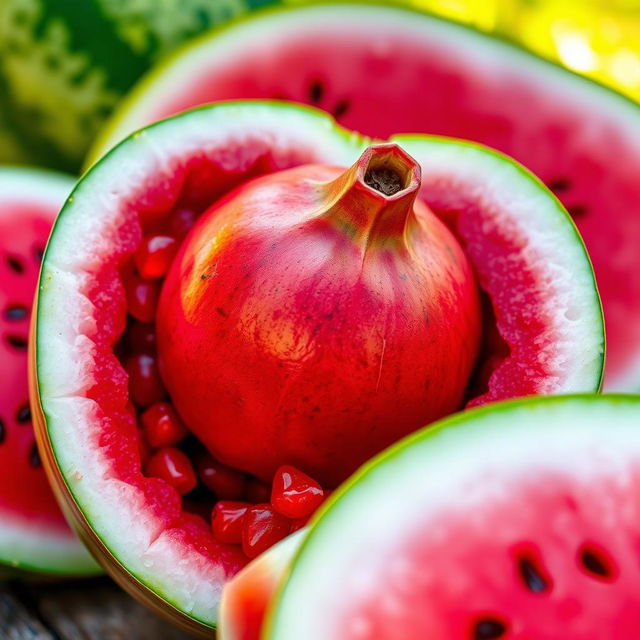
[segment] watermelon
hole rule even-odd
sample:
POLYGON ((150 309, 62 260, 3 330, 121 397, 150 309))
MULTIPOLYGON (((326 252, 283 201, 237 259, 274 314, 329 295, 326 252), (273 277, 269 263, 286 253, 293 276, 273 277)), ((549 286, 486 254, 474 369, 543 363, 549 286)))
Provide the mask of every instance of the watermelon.
POLYGON ((73 186, 73 180, 65 175, 32 169, 5 167, 0 167, 0 237, 2 241, 0 292, 2 342, 0 346, 2 368, 0 382, 0 574, 17 571, 57 575, 86 575, 98 572, 96 565, 68 527, 49 487, 39 456, 31 423, 27 376, 27 353, 30 313, 41 261, 53 219, 73 186))
POLYGON ((221 640, 375 639, 492 640, 500 639, 633 640, 640 634, 638 543, 640 530, 637 498, 640 460, 639 397, 619 395, 529 399, 498 404, 457 415, 405 439, 369 463, 343 486, 318 515, 292 561, 287 564, 292 548, 276 547, 263 560, 230 583, 223 602, 221 640), (236 614, 256 616, 275 581, 279 584, 261 633, 236 614))
POLYGON ((258 6, 268 4, 271 0, 170 0, 159 3, 148 0, 133 3, 116 0, 4 0, 0 5, 0 162, 29 162, 71 171, 77 171, 89 144, 121 97, 150 66, 181 43, 206 30, 212 25, 226 21, 258 6))
MULTIPOLYGON (((215 624, 222 585, 248 561, 239 546, 214 539, 207 520, 218 497, 206 492, 207 478, 200 473, 201 456, 208 455, 193 437, 177 436, 170 448, 158 449, 149 458, 148 417, 152 407, 168 403, 157 367, 153 319, 160 280, 144 280, 136 269, 145 273, 147 238, 169 234, 179 238, 212 203, 226 203, 252 179, 315 163, 345 167, 352 165, 372 141, 340 127, 326 114, 310 108, 281 103, 251 102, 214 105, 178 115, 132 135, 85 174, 59 216, 46 251, 38 294, 36 327, 31 337, 35 376, 31 390, 40 441, 50 463, 49 472, 78 528, 108 571, 133 594, 193 632, 206 636, 215 624)), ((475 382, 466 399, 473 403, 531 393, 594 392, 599 386, 602 370, 603 333, 601 310, 587 254, 572 222, 553 195, 533 175, 504 156, 472 143, 406 134, 393 139, 422 165, 423 181, 420 195, 466 247, 466 256, 475 269, 486 305, 485 339, 475 382)), ((248 476, 243 500, 260 504, 269 501, 269 487, 248 476)), ((374 342, 374 378, 379 377, 384 345, 374 342)), ((216 283, 214 270, 202 273, 196 284, 216 283)), ((329 232, 317 235, 318 247, 328 246, 329 232)), ((241 365, 238 380, 250 372, 250 366, 241 365)), ((384 259, 393 263, 392 246, 384 259)), ((226 309, 214 311, 223 319, 226 309)))
POLYGON ((283 98, 311 104, 329 111, 345 126, 365 134, 384 138, 396 132, 422 132, 470 139, 498 149, 526 165, 553 190, 572 215, 584 239, 594 265, 606 315, 608 350, 605 390, 640 390, 640 273, 636 259, 640 236, 640 189, 636 168, 640 163, 640 111, 637 105, 616 93, 492 37, 408 9, 354 4, 335 4, 268 11, 208 35, 181 50, 151 72, 133 90, 111 120, 89 156, 94 160, 123 136, 145 124, 201 103, 236 98, 283 98))

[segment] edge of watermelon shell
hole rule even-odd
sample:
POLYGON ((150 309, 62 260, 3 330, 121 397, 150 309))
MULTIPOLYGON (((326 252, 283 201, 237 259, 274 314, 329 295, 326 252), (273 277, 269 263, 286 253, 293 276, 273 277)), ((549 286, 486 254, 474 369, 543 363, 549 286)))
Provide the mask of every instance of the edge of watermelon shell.
MULTIPOLYGON (((68 531, 65 535, 62 531, 55 532, 16 517, 11 514, 0 510, 0 574, 5 577, 12 576, 26 577, 30 575, 73 576, 88 576, 100 574, 99 568, 80 541, 68 531)), ((55 203, 56 212, 63 203, 75 184, 75 178, 48 169, 0 164, 0 200, 19 199, 32 203, 50 206, 55 203)))
MULTIPOLYGON (((341 541, 349 537, 349 525, 357 520, 357 498, 369 481, 375 484, 377 491, 392 484, 399 474, 411 467, 413 456, 418 467, 430 469, 433 478, 447 477, 447 487, 451 485, 451 475, 464 477, 475 464, 492 464, 492 469, 509 467, 516 474, 522 470, 522 461, 532 462, 536 449, 540 450, 541 430, 553 446, 566 444, 565 432, 570 432, 571 442, 578 447, 589 445, 589 438, 598 433, 602 436, 596 439, 602 459, 617 463, 619 452, 629 452, 634 448, 640 460, 640 431, 636 428, 640 407, 640 396, 631 394, 572 394, 561 396, 543 396, 506 401, 455 414, 403 439, 366 463, 330 496, 317 511, 290 562, 283 567, 271 602, 265 614, 260 640, 299 640, 299 630, 291 624, 310 615, 312 611, 304 609, 304 601, 313 602, 313 591, 318 584, 305 585, 305 597, 293 603, 290 617, 281 622, 283 601, 300 588, 295 581, 304 579, 297 574, 303 572, 315 545, 324 546, 326 553, 320 553, 325 560, 330 548, 332 557, 337 553, 336 545, 322 540, 323 535, 335 541, 328 530, 338 521, 341 541), (622 410, 628 410, 624 436, 635 435, 635 440, 620 436, 612 449, 612 430, 605 420, 603 426, 596 422, 601 415, 605 419, 615 413, 619 425, 622 410), (576 424, 575 416, 581 411, 587 423, 576 424), (527 421, 533 415, 537 417, 536 428, 532 429, 527 421), (463 464, 446 464, 452 458, 463 459, 463 464), (498 437, 506 433, 513 436, 505 442, 498 437), (561 415, 557 422, 552 419, 554 412, 561 415), (478 449, 487 455, 477 456, 478 449), (524 435, 524 445, 519 437, 524 435)), ((541 468, 550 461, 564 469, 571 465, 577 473, 588 474, 591 469, 578 455, 567 456, 562 446, 549 456, 549 449, 545 449, 541 468)), ((387 539, 393 539, 390 523, 399 526, 388 513, 368 510, 366 514, 366 532, 384 529, 387 539)), ((462 503, 475 504, 491 491, 500 493, 500 478, 493 478, 494 482, 484 483, 481 488, 470 491, 468 485, 458 497, 462 503)), ((428 496, 430 484, 435 511, 452 501, 443 483, 425 481, 421 487, 428 496)), ((411 510, 416 503, 416 494, 406 489, 395 497, 394 507, 397 513, 411 510)), ((322 577, 322 571, 316 571, 315 578, 322 577)))
MULTIPOLYGON (((166 56, 141 77, 121 101, 95 139, 86 156, 83 165, 83 172, 87 170, 105 154, 122 140, 141 127, 139 119, 135 117, 133 127, 125 125, 133 112, 145 106, 144 96, 148 102, 154 102, 151 90, 166 73, 170 81, 171 67, 176 67, 175 73, 179 76, 185 72, 179 68, 188 64, 190 55, 198 56, 199 50, 209 46, 216 49, 222 36, 233 31, 239 26, 277 18, 282 15, 314 11, 318 9, 355 6, 374 10, 378 9, 428 20, 449 31, 452 37, 471 38, 488 46, 500 45, 507 50, 505 57, 514 56, 519 59, 514 64, 530 65, 532 70, 545 69, 560 75, 559 82, 574 81, 576 87, 584 87, 611 100, 607 108, 615 108, 616 104, 624 110, 629 109, 638 121, 638 105, 633 99, 594 79, 576 72, 554 61, 535 53, 505 34, 484 32, 474 27, 433 13, 424 8, 404 3, 400 0, 308 0, 304 2, 293 2, 289 0, 284 4, 267 6, 238 16, 223 24, 217 25, 185 43, 166 56)), ((638 364, 638 378, 640 383, 640 363, 638 364)))
MULTIPOLYGON (((295 136, 296 127, 303 123, 306 133, 301 139, 319 144, 317 161, 348 165, 353 162, 366 144, 367 139, 338 127, 329 115, 309 107, 273 102, 232 102, 202 107, 165 120, 133 134, 107 154, 91 171, 91 177, 80 182, 70 197, 57 221, 46 253, 40 282, 37 312, 38 326, 31 339, 35 341, 32 386, 33 404, 40 404, 34 414, 37 436, 43 451, 43 461, 59 494, 63 497, 69 515, 83 539, 106 569, 121 585, 152 608, 192 632, 207 635, 215 622, 202 611, 194 610, 194 601, 179 595, 167 596, 178 586, 165 582, 141 563, 136 540, 123 545, 127 536, 123 529, 119 540, 113 529, 113 522, 120 518, 128 496, 132 502, 134 515, 136 498, 123 486, 109 489, 110 498, 101 497, 101 510, 97 512, 92 504, 97 490, 82 483, 88 471, 99 485, 105 460, 100 458, 99 448, 83 447, 83 434, 77 432, 69 447, 65 439, 72 421, 90 420, 92 402, 76 392, 76 404, 73 399, 74 391, 82 388, 82 373, 70 371, 68 376, 61 376, 61 364, 75 357, 80 361, 88 356, 87 346, 76 340, 80 328, 91 314, 91 307, 81 294, 63 290, 72 288, 70 269, 89 265, 113 240, 111 227, 119 217, 118 201, 152 169, 159 171, 167 169, 166 158, 208 138, 207 127, 218 121, 233 131, 244 131, 245 121, 255 126, 261 122, 260 113, 272 115, 274 110, 287 117, 287 136, 295 136), (97 196, 108 220, 96 225, 92 203, 97 196), (63 295, 69 308, 62 314, 55 303, 63 295), (104 507, 111 498, 120 510, 108 513, 104 507), (173 126, 177 122, 183 123, 179 137, 174 135, 173 126), (91 252, 77 240, 80 236, 91 246, 91 252), (45 338, 42 333, 45 315, 48 319, 45 338), (141 156, 149 166, 141 166, 141 156)), ((599 368, 588 384, 590 390, 595 390, 600 378, 599 368)), ((274 124, 273 135, 281 135, 279 118, 274 124)), ((511 164, 512 160, 493 152, 491 156, 511 164)), ((546 189, 552 209, 557 210, 559 206, 546 189)), ((599 346, 602 342, 602 333, 594 339, 599 346)), ((126 532, 131 538, 131 526, 125 523, 126 532)), ((574 234, 573 227, 567 224, 568 233, 574 234)), ((565 212, 559 219, 569 219, 565 212)), ((522 176, 531 175, 523 169, 522 176)))

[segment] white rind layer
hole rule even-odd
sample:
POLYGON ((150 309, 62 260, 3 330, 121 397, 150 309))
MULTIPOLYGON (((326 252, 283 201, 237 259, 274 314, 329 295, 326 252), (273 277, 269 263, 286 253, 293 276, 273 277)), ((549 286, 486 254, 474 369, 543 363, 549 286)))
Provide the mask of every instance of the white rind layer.
POLYGON ((339 627, 341 615, 361 597, 373 593, 385 596, 379 577, 399 555, 399 546, 418 525, 423 531, 426 523, 434 524, 440 514, 467 513, 504 501, 515 502, 519 483, 543 484, 546 478, 568 477, 597 489, 604 478, 623 488, 640 466, 640 399, 629 396, 594 396, 544 397, 507 403, 457 415, 404 440, 367 465, 333 497, 305 539, 272 611, 264 640, 319 640, 355 637, 339 627))

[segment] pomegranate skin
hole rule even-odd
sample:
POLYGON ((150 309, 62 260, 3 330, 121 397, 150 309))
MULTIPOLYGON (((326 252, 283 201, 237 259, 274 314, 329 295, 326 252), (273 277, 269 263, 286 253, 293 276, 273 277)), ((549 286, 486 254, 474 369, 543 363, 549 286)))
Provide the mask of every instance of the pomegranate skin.
POLYGON ((183 244, 164 283, 156 318, 160 370, 175 407, 188 427, 218 460, 269 481, 278 467, 289 463, 320 481, 324 487, 335 487, 371 456, 408 433, 460 408, 477 354, 481 329, 480 303, 472 271, 456 239, 416 196, 419 185, 419 167, 394 144, 370 148, 350 170, 312 164, 264 177, 245 184, 205 212, 183 244), (389 197, 364 183, 366 173, 374 164, 395 166, 403 181, 403 190, 389 197))

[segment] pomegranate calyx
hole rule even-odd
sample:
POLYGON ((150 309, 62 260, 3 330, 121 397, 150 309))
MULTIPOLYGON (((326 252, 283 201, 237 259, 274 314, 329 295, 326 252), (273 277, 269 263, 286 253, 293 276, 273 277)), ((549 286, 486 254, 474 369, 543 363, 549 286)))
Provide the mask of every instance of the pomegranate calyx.
POLYGON ((329 205, 323 217, 342 230, 365 249, 377 243, 386 245, 390 241, 402 241, 409 220, 415 216, 414 208, 421 180, 421 169, 415 160, 394 143, 375 144, 367 148, 354 165, 326 186, 329 205))

